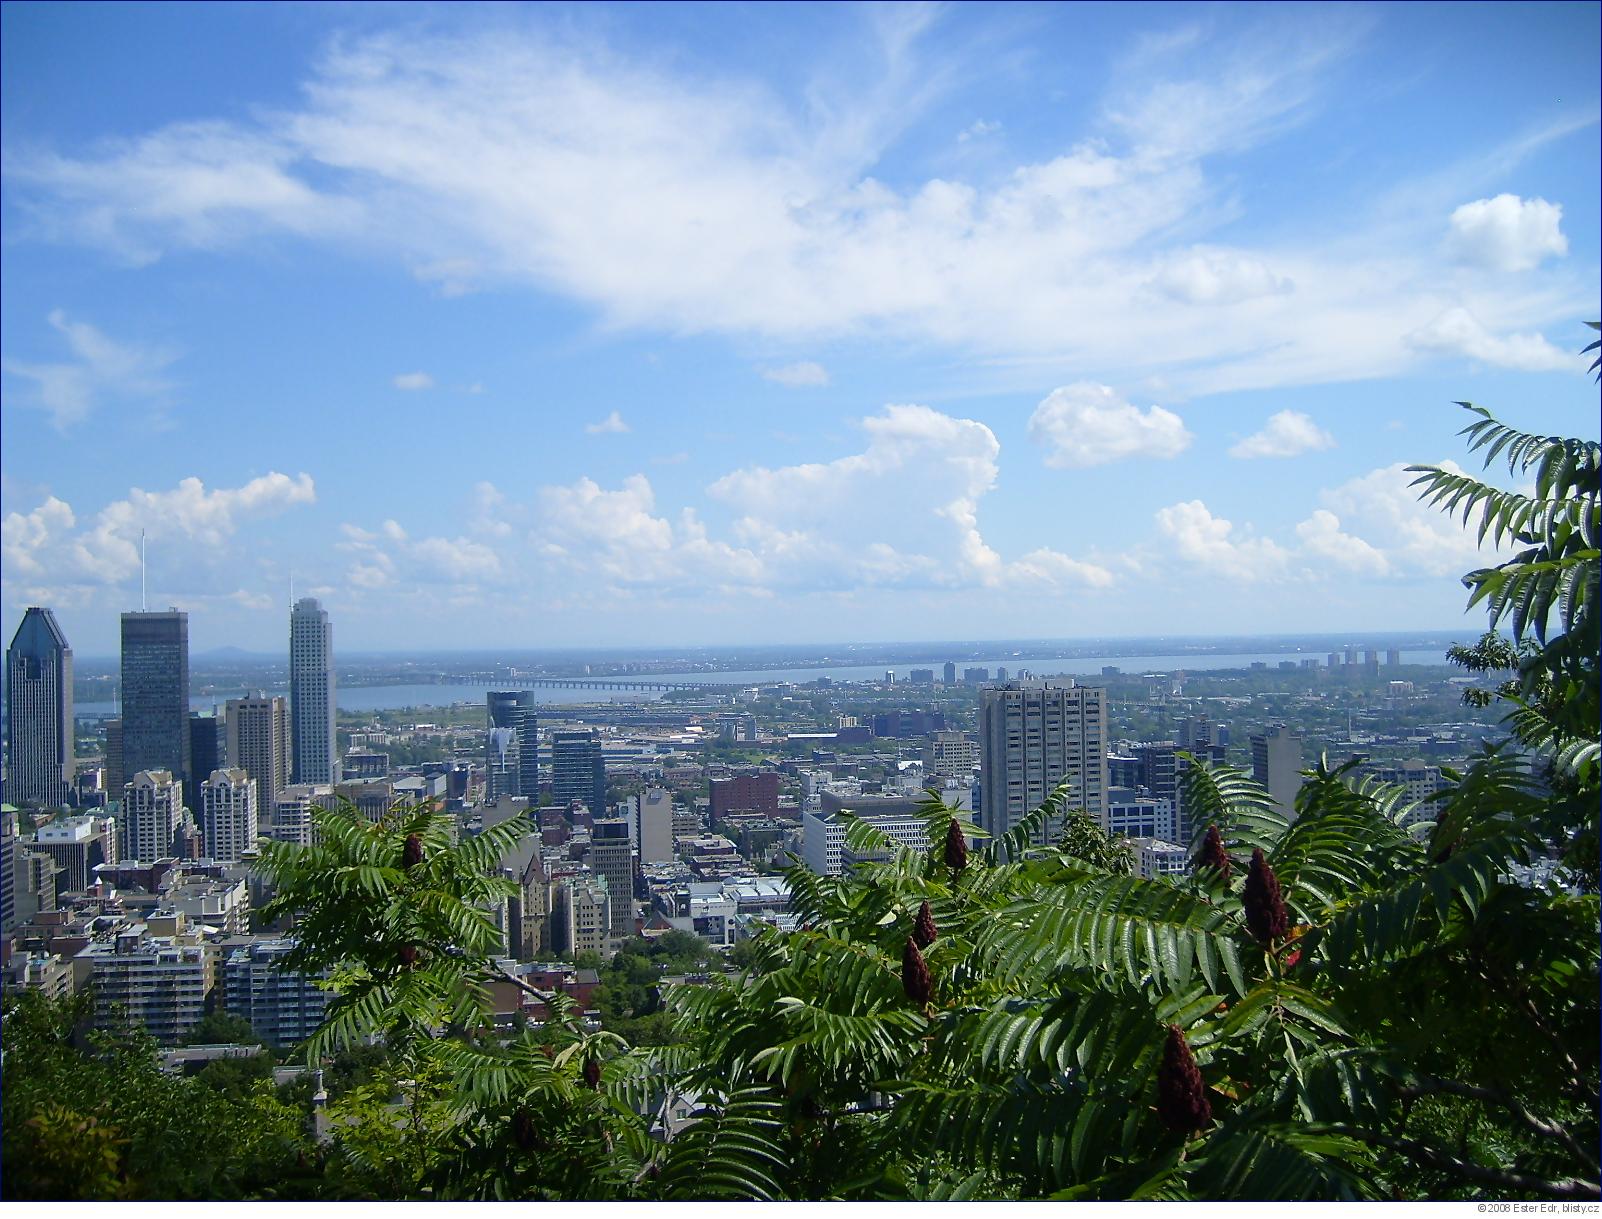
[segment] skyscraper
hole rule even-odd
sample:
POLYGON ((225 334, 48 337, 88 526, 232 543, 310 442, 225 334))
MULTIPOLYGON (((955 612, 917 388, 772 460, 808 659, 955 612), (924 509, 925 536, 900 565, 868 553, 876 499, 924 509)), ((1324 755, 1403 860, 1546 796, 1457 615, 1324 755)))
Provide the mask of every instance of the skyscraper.
POLYGON ((981 710, 982 828, 999 837, 1039 806, 1065 778, 1075 781, 1069 809, 1081 809, 1099 821, 1103 819, 1107 783, 1105 689, 1052 680, 1019 680, 983 689, 981 710))
POLYGON ((327 614, 313 597, 298 600, 290 616, 290 675, 291 765, 294 784, 338 782, 336 740, 336 690, 333 664, 332 629, 327 614))
POLYGON ((552 783, 555 802, 564 806, 574 799, 583 802, 594 817, 604 815, 606 804, 606 777, 602 747, 596 732, 557 732, 552 737, 553 767, 552 783))
POLYGON ((605 879, 610 900, 609 919, 609 937, 615 941, 625 939, 634 934, 633 857, 628 822, 623 819, 596 820, 593 827, 590 855, 591 871, 605 879))
POLYGON ((202 811, 201 826, 204 856, 220 862, 238 862, 244 851, 256 848, 258 832, 258 802, 259 782, 243 768, 216 769, 202 785, 202 811))
POLYGON ((7 743, 5 797, 11 803, 59 804, 66 801, 74 770, 73 655, 51 610, 39 607, 27 608, 6 655, 7 743))
POLYGON ((538 796, 538 734, 536 706, 532 690, 516 691, 489 691, 486 696, 487 720, 486 759, 489 787, 485 798, 494 799, 502 795, 521 795, 532 799, 538 796), (497 732, 510 732, 510 736, 497 736, 497 732))
POLYGON ((1254 734, 1251 738, 1253 778, 1268 791, 1279 811, 1292 821, 1296 817, 1295 798, 1302 784, 1302 738, 1283 725, 1276 725, 1263 734, 1254 734))
POLYGON ((176 609, 163 612, 131 612, 121 615, 121 774, 130 778, 146 771, 165 771, 182 784, 193 778, 189 720, 189 668, 187 614, 176 609))
POLYGON ((288 702, 283 698, 259 693, 255 698, 228 699, 225 713, 226 757, 229 766, 244 769, 257 786, 257 808, 270 818, 276 806, 278 794, 289 782, 291 770, 289 715, 288 702))

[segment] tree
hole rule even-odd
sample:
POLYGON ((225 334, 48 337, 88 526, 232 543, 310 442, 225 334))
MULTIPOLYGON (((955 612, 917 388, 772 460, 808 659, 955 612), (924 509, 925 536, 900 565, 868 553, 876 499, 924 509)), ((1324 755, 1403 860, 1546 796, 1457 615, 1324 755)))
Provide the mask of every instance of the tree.
MULTIPOLYGON (((1513 705, 1508 721, 1516 740, 1541 761, 1542 776, 1558 794, 1543 816, 1542 831, 1563 846, 1566 862, 1591 892, 1598 887, 1599 723, 1602 719, 1599 689, 1599 556, 1602 550, 1602 444, 1522 432, 1499 422, 1485 408, 1459 403, 1477 417, 1463 430, 1472 451, 1483 451, 1486 467, 1503 458, 1510 474, 1522 478, 1535 471, 1533 495, 1503 490, 1466 475, 1429 466, 1410 467, 1426 501, 1461 514, 1465 527, 1477 518, 1479 539, 1522 547, 1502 564, 1469 572, 1462 580, 1470 592, 1469 605, 1486 604, 1489 630, 1473 648, 1454 649, 1452 659, 1475 672, 1516 670, 1517 678, 1503 683, 1494 694, 1513 705), (1505 623, 1511 641, 1498 634, 1505 623)), ((1465 697, 1484 704, 1492 692, 1471 689, 1465 697)))

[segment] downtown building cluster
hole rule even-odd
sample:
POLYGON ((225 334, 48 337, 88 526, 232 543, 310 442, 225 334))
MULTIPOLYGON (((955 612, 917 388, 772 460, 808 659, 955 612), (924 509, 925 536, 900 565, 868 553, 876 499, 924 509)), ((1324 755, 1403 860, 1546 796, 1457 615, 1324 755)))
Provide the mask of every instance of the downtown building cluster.
MULTIPOLYGON (((63 992, 93 984, 103 1021, 134 1018, 164 1041, 181 1041, 208 1005, 244 1016, 269 1043, 288 1044, 316 1025, 327 993, 278 967, 292 943, 292 926, 262 926, 252 914, 270 896, 253 866, 261 839, 312 845, 316 810, 343 801, 374 822, 402 807, 428 803, 449 816, 459 838, 516 818, 525 830, 499 864, 516 893, 488 912, 501 932, 503 968, 540 990, 563 989, 588 1007, 598 978, 589 964, 633 940, 686 931, 721 951, 769 926, 791 927, 788 886, 778 869, 794 860, 821 874, 838 874, 875 855, 848 845, 845 813, 867 820, 895 844, 925 848, 928 798, 964 812, 988 836, 1002 836, 1066 782, 1068 803, 1129 844, 1137 870, 1150 876, 1186 871, 1192 835, 1181 783, 1189 761, 1231 762, 1229 728, 1201 714, 1186 715, 1162 739, 1126 739, 1113 730, 1107 686, 952 663, 870 683, 778 682, 734 689, 702 703, 542 708, 532 688, 488 688, 475 726, 346 721, 346 750, 339 752, 331 626, 320 606, 306 599, 291 613, 289 694, 230 698, 210 716, 189 711, 187 616, 177 611, 124 615, 121 715, 105 724, 105 757, 74 765, 71 652, 48 609, 29 610, 8 654, 7 795, 30 810, 31 834, 8 807, 5 838, 6 983, 63 992), (868 697, 871 709, 817 723, 819 703, 868 697), (428 744, 439 760, 396 766, 393 751, 428 744)), ((1244 760, 1289 816, 1306 759, 1295 728, 1272 723, 1250 735, 1244 760)), ((506 1020, 542 1018, 527 991, 509 983, 494 998, 506 1020)), ((1394 776, 1422 793, 1436 790, 1439 768, 1409 761, 1394 776)))

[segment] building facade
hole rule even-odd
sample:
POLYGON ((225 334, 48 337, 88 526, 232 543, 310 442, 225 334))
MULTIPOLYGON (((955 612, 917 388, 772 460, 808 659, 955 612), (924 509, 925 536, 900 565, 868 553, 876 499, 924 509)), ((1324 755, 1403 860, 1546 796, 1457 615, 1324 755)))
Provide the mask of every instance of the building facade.
POLYGON ((674 858, 673 803, 671 791, 661 788, 649 788, 635 799, 636 838, 641 864, 669 862, 674 858))
POLYGON ((1106 697, 1104 688, 1079 686, 1070 679, 1060 680, 1017 680, 983 689, 980 714, 982 787, 981 827, 998 838, 1041 805, 1064 780, 1072 783, 1069 809, 1080 809, 1098 821, 1104 821, 1106 782, 1106 697))
POLYGON ((230 699, 225 706, 226 761, 228 767, 244 769, 256 784, 258 810, 270 810, 275 808, 279 791, 289 784, 292 771, 289 703, 284 697, 259 694, 253 698, 230 699))
POLYGON ((56 818, 38 829, 31 849, 49 855, 61 869, 58 885, 61 892, 83 892, 94 883, 96 866, 117 863, 120 857, 116 818, 111 817, 81 815, 56 818))
POLYGON ((202 784, 202 808, 201 827, 204 857, 221 862, 237 863, 244 853, 255 849, 258 836, 258 782, 242 767, 215 770, 202 784))
POLYGON ((779 796, 779 775, 773 772, 737 775, 729 778, 712 780, 709 785, 711 817, 715 821, 721 820, 725 814, 736 811, 756 811, 772 814, 777 813, 779 796))
POLYGON ((304 846, 315 845, 318 840, 312 818, 314 809, 332 807, 335 802, 334 787, 330 784, 290 784, 280 791, 267 826, 261 830, 262 835, 278 841, 304 846))
POLYGON ((187 613, 175 610, 160 612, 132 612, 121 615, 121 760, 119 770, 124 783, 141 772, 166 771, 181 785, 189 783, 193 776, 189 719, 189 661, 187 613))
POLYGON ((175 841, 183 825, 187 809, 183 802, 182 786, 171 772, 164 770, 141 770, 123 788, 123 807, 120 819, 121 837, 119 853, 121 859, 150 862, 172 855, 175 850, 175 841))
POLYGON ((534 692, 527 690, 513 691, 491 691, 486 694, 487 727, 486 746, 487 788, 486 799, 494 799, 501 795, 537 797, 539 790, 538 763, 538 721, 534 692))
POLYGON ((332 783, 338 781, 336 738, 336 692, 331 623, 316 598, 303 598, 292 608, 290 623, 290 691, 289 704, 291 735, 290 762, 293 783, 332 783))
POLYGON ((1302 784, 1302 737, 1283 725, 1276 725, 1263 734, 1253 734, 1251 741, 1253 779, 1267 790, 1277 810, 1292 822, 1296 818, 1295 799, 1302 784))
POLYGON ((4 796, 9 803, 59 806, 68 800, 74 771, 73 663, 71 650, 51 610, 40 607, 28 607, 6 653, 6 689, 7 739, 4 796))
POLYGON ((296 947, 293 938, 261 940, 233 949, 222 963, 222 1002, 226 1012, 249 1022, 254 1032, 273 1047, 294 1046, 309 1037, 322 1021, 333 993, 317 985, 327 976, 326 971, 311 975, 284 968, 283 959, 296 947))
POLYGON ((606 882, 609 899, 609 935, 616 942, 635 934, 633 888, 634 867, 628 822, 622 819, 601 819, 593 823, 589 862, 592 871, 606 882))
POLYGON ((184 1040, 205 1014, 207 996, 214 986, 215 950, 199 935, 178 930, 168 935, 157 935, 144 923, 125 925, 88 945, 76 957, 92 982, 95 1000, 95 1024, 102 1030, 115 1031, 131 1026, 143 1028, 162 1045, 173 1046, 184 1040))
POLYGON ((552 787, 554 800, 559 805, 566 805, 575 799, 582 802, 594 816, 603 816, 606 805, 606 776, 603 750, 598 734, 592 732, 556 732, 552 738, 552 787))

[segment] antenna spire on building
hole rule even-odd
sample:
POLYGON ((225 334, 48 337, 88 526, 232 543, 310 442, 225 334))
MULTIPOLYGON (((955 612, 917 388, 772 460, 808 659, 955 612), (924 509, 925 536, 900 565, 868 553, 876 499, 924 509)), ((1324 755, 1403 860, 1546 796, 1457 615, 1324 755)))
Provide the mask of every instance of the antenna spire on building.
POLYGON ((148 611, 147 598, 146 557, 146 532, 142 527, 141 532, 140 552, 141 572, 141 612, 148 611))

